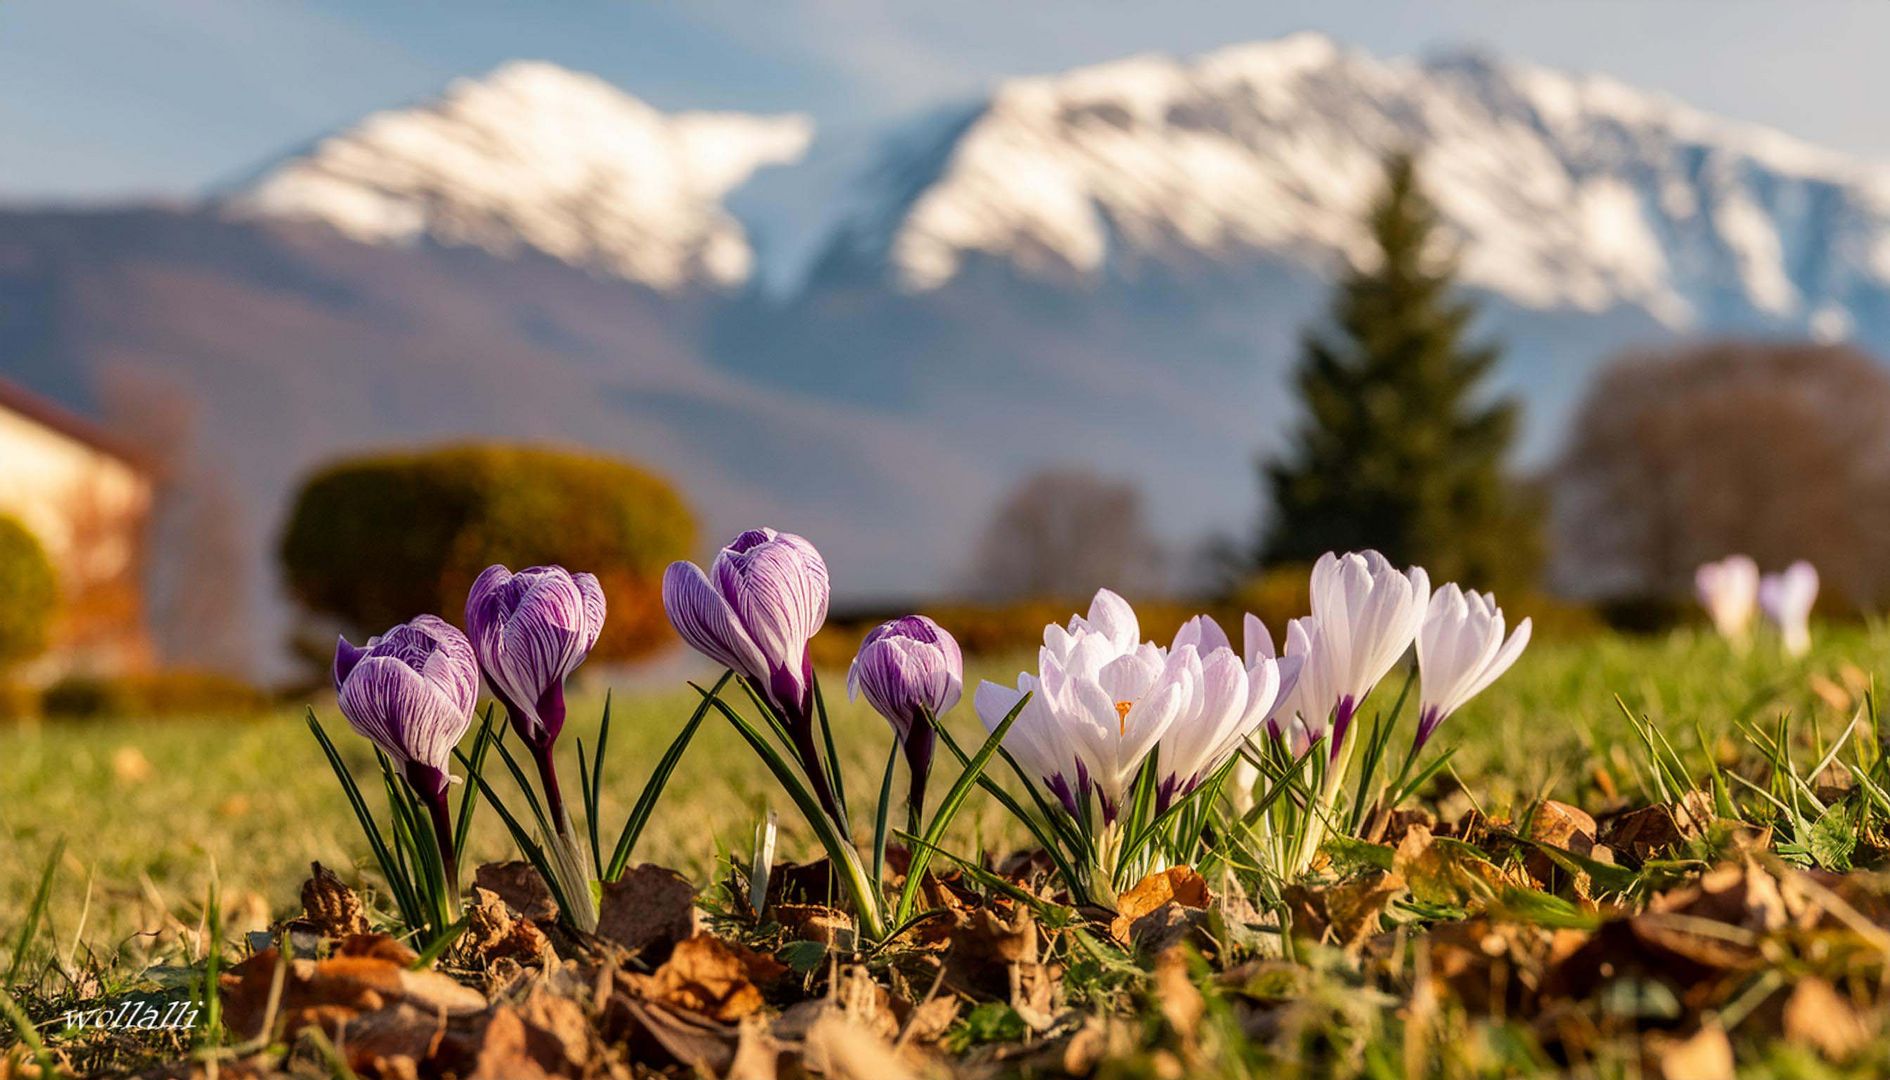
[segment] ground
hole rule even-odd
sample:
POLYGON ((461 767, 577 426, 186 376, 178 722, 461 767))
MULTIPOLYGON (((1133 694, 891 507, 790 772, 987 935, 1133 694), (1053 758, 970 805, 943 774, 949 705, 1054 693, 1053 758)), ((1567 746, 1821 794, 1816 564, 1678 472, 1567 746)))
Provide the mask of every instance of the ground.
MULTIPOLYGON (((205 899, 215 881, 229 938, 299 911, 298 888, 315 860, 372 889, 375 876, 359 832, 298 710, 251 721, 205 720, 26 726, 0 730, 0 930, 0 969, 7 967, 49 858, 61 845, 33 951, 121 972, 200 963, 205 899)), ((1890 660, 1890 630, 1874 626, 1829 629, 1804 661, 1787 660, 1764 638, 1742 655, 1717 639, 1686 630, 1658 638, 1604 637, 1536 644, 1510 674, 1449 722, 1438 742, 1457 746, 1454 783, 1441 784, 1432 802, 1442 822, 1475 805, 1493 820, 1521 817, 1544 796, 1595 809, 1656 802, 1630 713, 1653 720, 1689 761, 1739 757, 1738 721, 1772 722, 1787 713, 1833 734, 1857 711, 1873 678, 1890 660)), ((725 726, 710 721, 679 768, 635 859, 674 867, 699 884, 721 876, 728 858, 747 864, 757 819, 769 807, 782 812, 782 858, 813 858, 817 853, 753 755, 725 726)), ((663 746, 690 711, 691 696, 680 690, 617 697, 606 781, 607 820, 619 819, 663 746)), ((889 735, 882 721, 841 701, 843 679, 831 672, 825 678, 856 802, 876 786, 889 735)), ((956 852, 1009 851, 1027 838, 979 793, 947 839, 956 852)), ((471 862, 506 858, 510 841, 488 813, 477 826, 471 862)), ((365 774, 371 760, 326 699, 314 701, 315 711, 365 774)), ((602 700, 585 697, 574 706, 565 740, 591 742, 602 700)), ((969 694, 950 723, 976 741, 969 694)), ((975 675, 1012 676, 1017 665, 980 664, 975 675)))

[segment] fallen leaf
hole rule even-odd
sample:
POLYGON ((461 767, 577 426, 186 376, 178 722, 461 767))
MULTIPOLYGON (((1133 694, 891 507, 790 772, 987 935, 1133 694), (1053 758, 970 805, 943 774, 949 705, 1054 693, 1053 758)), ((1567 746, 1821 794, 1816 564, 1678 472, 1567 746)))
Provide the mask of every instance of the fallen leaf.
POLYGON ((480 865, 474 872, 474 885, 497 894, 508 907, 523 917, 536 922, 550 921, 557 917, 558 909, 549 889, 530 862, 516 861, 480 865))
POLYGON ((382 1058, 408 1057, 424 1061, 438 1048, 450 1023, 482 1015, 487 1005, 484 995, 433 970, 413 970, 414 953, 383 934, 348 938, 337 955, 325 960, 295 959, 285 961, 275 948, 258 953, 222 976, 224 1015, 230 1029, 244 1039, 270 1038, 291 1039, 306 1029, 319 1029, 347 1053, 352 1067, 363 1068, 382 1058), (280 995, 272 1014, 269 1003, 279 974, 281 979, 280 995))
POLYGON ((464 956, 474 958, 488 966, 499 960, 508 959, 526 963, 538 961, 552 949, 551 942, 538 926, 515 912, 494 892, 475 885, 467 917, 467 928, 460 940, 459 947, 464 956))
POLYGON ((1172 867, 1166 870, 1149 875, 1118 897, 1116 917, 1111 925, 1112 936, 1124 944, 1134 942, 1136 922, 1171 904, 1200 911, 1208 907, 1210 896, 1207 884, 1200 874, 1188 867, 1172 867))
POLYGON ((676 871, 644 863, 627 871, 618 881, 603 883, 597 934, 638 954, 647 963, 658 964, 668 957, 676 944, 697 934, 699 926, 695 905, 697 888, 676 871))
POLYGON ((1436 838, 1423 826, 1413 826, 1393 854, 1393 869, 1404 881, 1414 898, 1422 902, 1467 907, 1482 903, 1510 884, 1499 869, 1480 855, 1475 849, 1460 841, 1436 838))
POLYGON ((311 877, 302 884, 301 896, 304 912, 301 921, 323 937, 339 940, 369 933, 370 926, 359 896, 336 875, 317 861, 311 864, 311 877))
POLYGON ((1812 976, 1800 980, 1785 1003, 1782 1015, 1783 1034, 1787 1040, 1811 1047, 1828 1060, 1842 1062, 1873 1041, 1873 1031, 1850 1001, 1841 995, 1826 981, 1812 976))
POLYGON ((1652 1055, 1660 1076, 1667 1080, 1734 1080, 1736 1070, 1732 1047, 1724 1031, 1716 1025, 1704 1025, 1693 1035, 1684 1039, 1659 1040, 1652 1055))
POLYGON ((1191 977, 1186 952, 1179 948, 1172 948, 1160 954, 1155 965, 1153 989, 1154 1003, 1170 1027, 1186 1047, 1198 1053, 1197 1040, 1201 1021, 1206 1011, 1205 999, 1191 977))
POLYGON ((624 973, 623 977, 634 994, 649 1001, 724 1022, 735 1021, 759 1009, 765 1001, 760 987, 779 979, 787 970, 772 958, 704 934, 699 934, 678 944, 667 961, 650 974, 624 973))
POLYGON ((1283 897, 1293 917, 1293 931, 1296 936, 1336 946, 1353 954, 1381 927, 1380 917, 1392 900, 1406 889, 1404 878, 1392 871, 1377 871, 1336 886, 1317 888, 1300 885, 1288 886, 1283 897))

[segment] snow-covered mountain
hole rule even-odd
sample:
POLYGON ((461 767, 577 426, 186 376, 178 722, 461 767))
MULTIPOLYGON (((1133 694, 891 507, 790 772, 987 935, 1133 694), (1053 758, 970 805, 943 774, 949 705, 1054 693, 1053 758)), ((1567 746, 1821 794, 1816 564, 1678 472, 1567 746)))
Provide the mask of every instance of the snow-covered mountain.
POLYGON ((1612 82, 1483 58, 1387 61, 1304 35, 1181 59, 1150 56, 998 85, 982 100, 942 108, 888 132, 814 133, 805 117, 660 112, 601 80, 533 61, 453 84, 435 102, 376 114, 195 207, 0 211, 0 374, 84 409, 105 400, 170 399, 190 421, 188 467, 229 489, 204 505, 228 505, 258 653, 273 653, 290 618, 272 559, 280 515, 303 474, 351 448, 469 437, 574 441, 633 456, 677 479, 715 536, 761 521, 813 536, 828 555, 842 600, 945 592, 964 581, 980 528, 1005 489, 1035 468, 1075 465, 1137 484, 1170 550, 1248 533, 1260 510, 1252 463, 1284 445, 1297 408, 1288 377, 1302 329, 1322 317, 1333 270, 1365 256, 1360 218, 1390 147, 1414 148, 1481 315, 1474 332, 1504 346, 1493 389, 1524 401, 1523 468, 1550 461, 1571 407, 1612 352, 1705 333, 1847 336, 1890 358, 1890 172, 1612 82))
POLYGON ((1425 184, 1458 237, 1464 281, 1528 309, 1597 312, 1632 304, 1674 328, 1711 330, 1758 321, 1842 336, 1890 283, 1890 174, 1760 127, 1727 121, 1605 77, 1571 74, 1473 55, 1419 61, 1380 58, 1307 34, 1215 51, 1189 60, 1149 54, 1055 75, 1007 81, 971 112, 908 129, 853 196, 855 208, 830 246, 829 259, 875 264, 907 291, 939 289, 975 262, 999 262, 1024 275, 1080 287, 1104 277, 1131 278, 1155 265, 1239 262, 1259 251, 1329 267, 1335 258, 1361 259, 1360 209, 1381 179, 1381 154, 1400 145, 1420 153, 1425 184))
POLYGON ((479 79, 456 80, 436 102, 375 114, 270 168, 229 199, 237 214, 320 220, 358 240, 375 243, 429 240, 508 254, 526 246, 571 264, 605 272, 666 292, 695 282, 721 287, 742 284, 752 271, 753 253, 740 223, 725 209, 722 199, 760 167, 799 160, 813 136, 808 118, 711 112, 663 113, 603 80, 544 62, 516 60, 479 79))

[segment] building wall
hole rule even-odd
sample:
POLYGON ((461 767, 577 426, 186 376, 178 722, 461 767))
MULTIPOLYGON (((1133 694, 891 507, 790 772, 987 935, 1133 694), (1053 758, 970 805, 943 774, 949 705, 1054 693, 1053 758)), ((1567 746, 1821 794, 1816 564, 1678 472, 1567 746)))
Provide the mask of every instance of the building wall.
POLYGON ((51 651, 33 667, 41 675, 76 670, 110 673, 148 664, 151 652, 144 628, 140 588, 143 529, 153 496, 150 480, 131 464, 78 438, 0 406, 0 512, 15 516, 37 535, 59 573, 63 600, 51 651))

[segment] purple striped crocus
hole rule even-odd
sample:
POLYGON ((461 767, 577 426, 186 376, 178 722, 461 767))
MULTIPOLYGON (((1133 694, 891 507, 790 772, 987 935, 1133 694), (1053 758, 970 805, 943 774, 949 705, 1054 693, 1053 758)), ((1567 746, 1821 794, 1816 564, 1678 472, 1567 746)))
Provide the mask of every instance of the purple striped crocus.
POLYGON ((923 615, 909 615, 882 623, 867 634, 848 672, 849 699, 864 696, 869 704, 891 724, 901 744, 910 770, 908 805, 915 832, 923 811, 924 793, 935 748, 936 734, 927 717, 940 717, 955 706, 962 696, 963 670, 961 650, 953 637, 933 620, 923 615))
POLYGON ((426 802, 446 866, 448 882, 457 888, 453 843, 446 796, 452 751, 471 725, 478 689, 478 669, 471 644, 459 630, 436 616, 423 615, 369 639, 364 647, 355 647, 344 637, 338 640, 332 671, 341 711, 353 729, 386 752, 411 788, 426 802))
POLYGON ((718 552, 707 571, 685 560, 670 564, 664 576, 663 599, 667 615, 680 636, 693 648, 745 678, 780 717, 793 740, 801 764, 827 812, 837 821, 845 820, 822 766, 815 743, 813 671, 807 645, 826 620, 830 590, 827 567, 815 547, 799 535, 763 528, 742 532, 718 552))
POLYGON ((534 754, 554 827, 564 832, 568 822, 556 774, 552 749, 566 719, 565 681, 595 647, 605 620, 607 602, 594 575, 571 572, 559 566, 532 567, 515 574, 503 565, 492 565, 476 579, 468 595, 465 618, 479 666, 498 701, 506 708, 513 728, 534 754))

